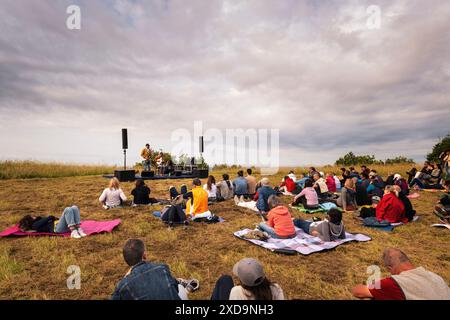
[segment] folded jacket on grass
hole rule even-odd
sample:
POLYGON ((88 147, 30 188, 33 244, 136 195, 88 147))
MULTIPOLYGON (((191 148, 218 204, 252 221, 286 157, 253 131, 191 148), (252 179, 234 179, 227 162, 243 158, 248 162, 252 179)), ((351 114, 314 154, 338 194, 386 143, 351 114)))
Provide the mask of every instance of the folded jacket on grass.
MULTIPOLYGON (((388 221, 384 221, 380 222, 375 218, 377 217, 368 217, 363 220, 363 226, 376 229, 377 230, 383 231, 387 231, 389 232, 395 230, 393 229, 404 224, 403 222, 395 223, 389 223, 388 221)), ((412 221, 408 222, 411 223, 417 221, 419 218, 419 216, 414 216, 412 221)))
MULTIPOLYGON (((115 227, 121 223, 121 219, 116 219, 109 221, 101 221, 87 220, 81 222, 81 227, 86 234, 87 235, 91 235, 106 232, 112 232, 115 227)), ((29 232, 24 232, 19 229, 18 225, 16 225, 7 229, 0 233, 0 237, 17 236, 55 236, 70 237, 70 233, 51 233, 29 232)))
POLYGON ((332 249, 344 243, 354 241, 363 242, 370 241, 371 238, 362 234, 354 234, 346 233, 346 238, 337 240, 336 241, 326 242, 321 241, 320 238, 307 234, 302 230, 296 227, 296 237, 291 239, 279 239, 271 238, 266 241, 262 241, 254 239, 246 239, 242 236, 253 230, 247 229, 242 230, 234 233, 235 236, 243 240, 245 240, 272 251, 287 254, 292 254, 299 253, 303 255, 307 255, 325 250, 332 249))
POLYGON ((409 195, 408 194, 407 198, 412 199, 416 199, 420 197, 420 194, 418 193, 413 193, 409 195))

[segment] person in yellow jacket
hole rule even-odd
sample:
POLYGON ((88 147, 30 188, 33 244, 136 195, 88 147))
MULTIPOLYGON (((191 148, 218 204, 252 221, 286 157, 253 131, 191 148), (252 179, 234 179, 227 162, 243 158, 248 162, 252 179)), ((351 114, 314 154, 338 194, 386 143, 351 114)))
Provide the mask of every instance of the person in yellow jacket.
POLYGON ((186 216, 191 215, 193 220, 203 218, 210 218, 213 214, 209 211, 208 204, 208 193, 202 188, 202 184, 200 179, 197 178, 193 180, 193 187, 191 191, 183 194, 183 198, 187 200, 186 207, 186 216))
POLYGON ((151 161, 152 153, 150 147, 151 146, 147 143, 145 147, 141 150, 140 156, 144 159, 143 160, 142 162, 144 171, 150 171, 151 169, 151 161))

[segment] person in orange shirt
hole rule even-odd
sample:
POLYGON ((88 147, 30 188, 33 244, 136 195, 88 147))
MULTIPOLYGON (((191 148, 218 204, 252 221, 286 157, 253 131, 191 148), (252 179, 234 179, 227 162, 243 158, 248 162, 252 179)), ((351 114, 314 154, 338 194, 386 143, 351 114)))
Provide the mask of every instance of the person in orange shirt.
POLYGON ((209 211, 208 204, 208 193, 202 187, 202 183, 200 179, 197 178, 193 180, 193 187, 191 191, 187 192, 177 195, 175 195, 176 189, 172 186, 170 191, 172 200, 174 198, 184 197, 183 199, 187 200, 186 205, 186 216, 191 216, 193 220, 198 219, 204 218, 208 218, 212 217, 212 213, 209 211))
POLYGON ((292 217, 287 207, 283 205, 277 196, 271 195, 268 200, 270 210, 267 216, 268 220, 267 222, 261 222, 258 227, 260 229, 268 233, 271 237, 279 239, 283 239, 294 238, 296 234, 295 228, 292 219, 292 217))

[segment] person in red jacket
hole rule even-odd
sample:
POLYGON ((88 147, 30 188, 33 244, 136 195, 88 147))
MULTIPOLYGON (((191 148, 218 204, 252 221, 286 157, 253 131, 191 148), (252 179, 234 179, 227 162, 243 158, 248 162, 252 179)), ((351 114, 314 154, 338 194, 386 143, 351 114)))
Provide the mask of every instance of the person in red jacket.
POLYGON ((272 237, 281 239, 294 238, 296 234, 295 228, 292 219, 292 217, 287 207, 282 204, 278 197, 271 195, 268 200, 270 210, 267 216, 267 222, 261 222, 258 227, 259 229, 268 233, 272 237))
POLYGON ((379 203, 376 208, 376 216, 377 220, 381 221, 385 220, 391 223, 396 223, 400 222, 407 223, 408 219, 405 214, 405 208, 402 201, 398 197, 397 192, 393 186, 386 186, 384 193, 384 195, 379 203))
POLYGON ((333 193, 336 192, 336 183, 334 177, 334 175, 330 173, 327 173, 326 182, 327 188, 328 186, 328 191, 333 193))
POLYGON ((301 192, 301 188, 288 176, 285 176, 280 186, 279 191, 282 192, 288 192, 293 194, 296 195, 301 192))

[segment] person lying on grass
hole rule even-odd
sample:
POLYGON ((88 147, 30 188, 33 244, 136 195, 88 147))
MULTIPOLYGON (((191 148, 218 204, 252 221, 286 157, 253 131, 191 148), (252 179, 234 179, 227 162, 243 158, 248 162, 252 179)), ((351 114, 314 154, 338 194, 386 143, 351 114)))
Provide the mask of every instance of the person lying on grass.
POLYGON ((114 177, 110 181, 108 188, 105 188, 100 197, 99 196, 99 201, 103 204, 103 208, 107 210, 113 208, 122 206, 123 202, 127 200, 127 198, 124 193, 120 187, 120 184, 118 179, 114 177))
POLYGON ((282 204, 279 198, 274 195, 271 195, 268 200, 268 204, 270 209, 267 216, 268 222, 261 222, 258 227, 261 230, 267 232, 270 236, 274 238, 283 239, 294 238, 296 235, 294 224, 293 224, 291 215, 287 207, 282 204))
POLYGON ((316 191, 313 187, 313 182, 311 179, 307 179, 304 184, 304 188, 299 194, 295 196, 293 201, 290 205, 295 206, 302 204, 305 209, 309 209, 311 210, 318 209, 319 205, 318 196, 316 191))
POLYGON ((133 202, 134 205, 146 205, 158 203, 158 200, 154 198, 150 198, 151 189, 145 184, 144 180, 140 179, 137 179, 135 183, 135 188, 131 191, 131 195, 134 197, 133 202))
POLYGON ((440 276, 421 267, 415 267, 405 253, 398 249, 386 249, 383 254, 383 260, 386 268, 392 276, 379 280, 374 283, 366 285, 358 285, 353 288, 352 293, 355 297, 361 299, 390 300, 450 300, 450 288, 440 276))
POLYGON ((344 224, 342 220, 342 213, 339 209, 333 208, 328 211, 327 215, 327 219, 322 221, 314 222, 307 221, 300 218, 298 219, 294 219, 293 222, 295 226, 301 229, 306 233, 319 238, 325 242, 334 241, 338 239, 345 239, 346 236, 344 224))
POLYGON ((80 226, 80 212, 78 206, 74 206, 65 208, 62 215, 59 220, 55 216, 41 217, 34 216, 28 215, 22 218, 19 222, 19 227, 21 231, 26 232, 53 233, 66 233, 70 232, 72 238, 78 239, 86 236, 86 235, 80 226))
POLYGON ((240 285, 235 286, 233 279, 230 275, 222 275, 217 281, 210 300, 284 300, 284 295, 283 291, 279 285, 270 281, 266 276, 262 265, 258 260, 251 258, 244 258, 234 265, 233 269, 233 273, 239 280, 240 285))
POLYGON ((408 222, 405 212, 405 207, 402 201, 398 198, 399 194, 393 186, 389 185, 385 187, 384 194, 376 209, 376 217, 378 221, 387 221, 391 223, 397 223, 401 222, 406 223, 408 222))
POLYGON ((125 261, 130 268, 125 276, 117 285, 114 292, 111 297, 112 300, 188 300, 188 293, 196 290, 200 287, 198 280, 191 280, 175 279, 171 274, 169 267, 165 264, 159 264, 146 262, 146 253, 145 245, 141 239, 129 239, 125 244, 123 250, 123 256, 125 261))

